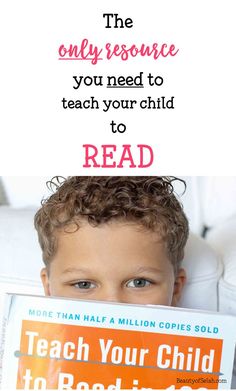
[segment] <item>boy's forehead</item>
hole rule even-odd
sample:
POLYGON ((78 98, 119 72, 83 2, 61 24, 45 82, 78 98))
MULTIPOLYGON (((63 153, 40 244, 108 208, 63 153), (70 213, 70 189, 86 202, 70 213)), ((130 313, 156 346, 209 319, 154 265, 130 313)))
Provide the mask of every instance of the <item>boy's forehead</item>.
POLYGON ((168 271, 173 268, 168 255, 165 244, 160 238, 158 233, 145 229, 141 229, 138 225, 119 222, 119 223, 102 224, 94 227, 85 222, 79 229, 71 231, 73 229, 58 232, 57 249, 51 265, 53 269, 58 268, 62 271, 80 268, 87 270, 102 270, 106 273, 113 274, 124 272, 129 272, 138 271, 146 269, 152 269, 168 271))
POLYGON ((142 241, 147 241, 162 244, 163 240, 158 230, 152 230, 136 222, 128 221, 119 219, 96 225, 94 225, 86 220, 82 219, 76 223, 72 223, 68 225, 64 228, 57 231, 56 234, 58 242, 72 241, 76 239, 79 241, 83 239, 87 239, 89 240, 95 237, 100 238, 116 238, 116 240, 126 241, 128 239, 142 238, 142 241))
POLYGON ((166 245, 161 239, 158 233, 144 229, 140 229, 138 225, 119 222, 121 223, 116 223, 102 224, 94 227, 86 222, 77 229, 73 229, 58 232, 56 251, 53 259, 64 261, 69 259, 76 263, 78 259, 83 260, 85 259, 92 262, 103 259, 105 263, 112 260, 125 259, 129 262, 133 261, 142 262, 148 259, 158 259, 169 260, 168 252, 166 250, 166 245))

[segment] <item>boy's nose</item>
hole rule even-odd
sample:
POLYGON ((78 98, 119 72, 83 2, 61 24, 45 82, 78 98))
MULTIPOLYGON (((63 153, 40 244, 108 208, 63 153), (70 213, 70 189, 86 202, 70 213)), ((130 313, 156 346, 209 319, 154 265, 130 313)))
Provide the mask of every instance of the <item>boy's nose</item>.
POLYGON ((126 303, 127 301, 123 293, 118 289, 104 289, 100 294, 98 299, 97 297, 97 300, 115 302, 122 303, 126 303))

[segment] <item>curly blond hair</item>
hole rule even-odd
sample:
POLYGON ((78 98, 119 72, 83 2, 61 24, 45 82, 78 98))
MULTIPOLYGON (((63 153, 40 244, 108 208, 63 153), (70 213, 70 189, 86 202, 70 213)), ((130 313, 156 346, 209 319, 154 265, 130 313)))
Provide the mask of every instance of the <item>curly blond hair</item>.
POLYGON ((174 192, 173 182, 180 179, 172 177, 116 176, 112 177, 102 176, 76 176, 66 178, 54 177, 48 184, 54 192, 48 199, 42 201, 42 205, 35 216, 35 227, 38 233, 39 242, 43 253, 43 259, 46 265, 50 264, 57 249, 57 232, 62 229, 66 230, 71 224, 75 224, 76 230, 79 229, 81 219, 86 219, 88 223, 94 226, 116 220, 125 220, 136 224, 141 227, 158 233, 165 242, 169 257, 176 272, 179 267, 184 255, 184 248, 189 234, 188 222, 182 207, 174 192))

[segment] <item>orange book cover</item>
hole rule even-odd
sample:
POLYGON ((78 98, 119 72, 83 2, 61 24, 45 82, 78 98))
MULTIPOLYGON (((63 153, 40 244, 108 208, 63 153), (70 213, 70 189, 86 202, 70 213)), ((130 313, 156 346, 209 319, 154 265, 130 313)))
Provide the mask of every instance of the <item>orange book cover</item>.
POLYGON ((221 389, 230 388, 234 354, 236 317, 215 313, 160 306, 134 305, 42 297, 38 296, 8 294, 7 299, 2 342, 4 346, 2 382, 2 389, 25 389, 42 390, 49 389, 66 390, 77 389, 81 390, 158 389, 221 389))

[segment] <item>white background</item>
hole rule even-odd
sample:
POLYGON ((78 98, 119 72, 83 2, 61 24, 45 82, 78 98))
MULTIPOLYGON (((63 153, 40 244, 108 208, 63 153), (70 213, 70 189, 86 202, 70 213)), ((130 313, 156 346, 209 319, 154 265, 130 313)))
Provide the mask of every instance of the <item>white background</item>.
MULTIPOLYGON (((154 175, 158 174, 185 175, 236 175, 234 136, 236 119, 235 114, 236 66, 235 45, 236 29, 234 0, 208 0, 122 1, 116 2, 104 1, 20 0, 2 0, 0 7, 0 35, 1 39, 0 106, 0 174, 5 175, 97 175, 154 175), (174 43, 180 50, 176 57, 156 60, 137 57, 126 62, 120 60, 102 61, 97 65, 81 61, 58 61, 58 48, 62 43, 79 45, 84 37, 95 45, 104 47, 106 42, 132 44, 174 43), (123 144, 148 144, 152 146, 155 156, 154 164, 149 169, 83 169, 84 152, 82 147, 83 143, 102 144, 115 144, 119 147, 123 144), (175 96, 176 110, 131 110, 125 111, 115 110, 105 113, 101 110, 62 110, 61 98, 82 99, 93 96, 98 99, 112 98, 141 99, 151 95, 154 99, 160 96, 175 96), (73 75, 138 75, 140 71, 164 76, 164 86, 134 90, 108 90, 104 87, 81 87, 78 91, 73 90, 73 75), (106 29, 102 13, 117 13, 124 18, 131 17, 135 26, 130 29, 106 29), (109 124, 113 120, 127 124, 127 131, 123 134, 112 134, 109 124)), ((120 152, 114 157, 119 161, 120 152)))

